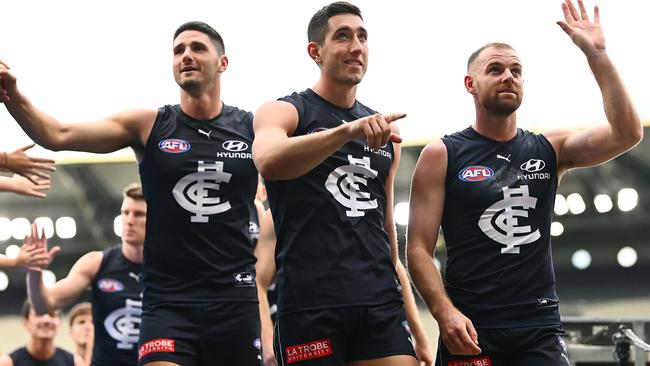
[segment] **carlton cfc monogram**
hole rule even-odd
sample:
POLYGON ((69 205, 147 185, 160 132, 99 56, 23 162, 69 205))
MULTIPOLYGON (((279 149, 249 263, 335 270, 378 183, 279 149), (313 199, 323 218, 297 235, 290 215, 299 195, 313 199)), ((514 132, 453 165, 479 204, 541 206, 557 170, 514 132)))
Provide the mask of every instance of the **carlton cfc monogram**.
POLYGON ((502 254, 518 254, 520 250, 519 246, 521 245, 533 243, 541 237, 539 230, 532 231, 531 226, 519 226, 518 217, 528 218, 529 210, 535 208, 537 203, 537 198, 529 196, 529 187, 525 185, 518 188, 511 188, 507 187, 503 188, 504 199, 497 202, 486 209, 479 220, 478 225, 483 232, 494 241, 506 246, 500 250, 502 254))
POLYGON ((230 209, 232 205, 227 201, 223 203, 219 197, 208 197, 208 191, 213 190, 218 191, 220 188, 220 183, 228 183, 232 175, 223 171, 223 162, 216 161, 212 164, 199 160, 198 165, 197 172, 191 173, 180 179, 174 188, 172 193, 178 204, 186 210, 196 214, 191 217, 191 222, 208 223, 208 216, 224 212, 230 209))
POLYGON ((360 217, 365 215, 364 210, 374 209, 378 207, 376 198, 371 200, 371 193, 362 191, 360 185, 367 186, 367 178, 376 178, 378 173, 377 171, 370 168, 370 160, 368 157, 358 158, 348 155, 349 165, 340 166, 333 171, 328 177, 325 185, 327 189, 339 203, 348 208, 345 214, 349 217, 360 217))

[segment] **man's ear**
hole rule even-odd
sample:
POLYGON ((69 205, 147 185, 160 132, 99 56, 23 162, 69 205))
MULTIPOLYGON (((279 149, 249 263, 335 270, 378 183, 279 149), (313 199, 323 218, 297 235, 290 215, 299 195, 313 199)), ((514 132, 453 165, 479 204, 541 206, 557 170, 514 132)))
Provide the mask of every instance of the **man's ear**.
POLYGON ((467 91, 471 94, 475 94, 476 90, 475 87, 475 83, 473 77, 470 75, 466 75, 464 78, 464 84, 467 91))
POLYGON ((307 49, 309 55, 312 59, 315 62, 320 65, 322 61, 322 59, 320 55, 320 46, 315 42, 309 42, 307 49))
POLYGON ((218 70, 219 72, 223 72, 226 71, 229 62, 227 56, 225 55, 223 55, 219 57, 217 65, 218 65, 218 70))

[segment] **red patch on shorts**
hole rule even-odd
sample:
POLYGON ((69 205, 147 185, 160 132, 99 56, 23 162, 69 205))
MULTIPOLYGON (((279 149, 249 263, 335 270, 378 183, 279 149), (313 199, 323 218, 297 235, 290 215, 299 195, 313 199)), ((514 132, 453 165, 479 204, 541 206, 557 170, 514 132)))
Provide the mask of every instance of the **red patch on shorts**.
POLYGON ((285 348, 287 363, 292 363, 311 359, 325 357, 330 355, 333 353, 330 339, 326 339, 318 340, 307 343, 297 345, 289 346, 285 348))
POLYGON ((145 343, 139 348, 138 355, 138 360, 152 353, 171 353, 175 352, 175 340, 162 338, 158 339, 151 340, 145 343))
POLYGON ((483 356, 483 357, 471 359, 459 360, 453 360, 448 362, 448 366, 492 366, 490 358, 487 356, 483 356))

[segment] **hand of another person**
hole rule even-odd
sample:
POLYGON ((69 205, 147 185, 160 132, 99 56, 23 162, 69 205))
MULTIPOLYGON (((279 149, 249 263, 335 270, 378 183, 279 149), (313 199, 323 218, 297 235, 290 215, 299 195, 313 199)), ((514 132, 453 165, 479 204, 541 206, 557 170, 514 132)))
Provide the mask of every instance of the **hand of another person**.
POLYGON ((9 66, 4 62, 0 59, 0 102, 4 103, 10 101, 12 95, 15 95, 17 92, 16 82, 16 78, 9 70, 9 66))
POLYGON ((23 246, 30 246, 38 250, 40 254, 39 261, 34 265, 29 267, 30 270, 39 271, 48 267, 56 255, 60 252, 61 248, 56 246, 48 250, 48 245, 44 230, 39 231, 35 222, 31 224, 31 234, 25 237, 23 246))
POLYGON ((14 174, 11 178, 14 187, 13 191, 18 194, 29 196, 32 196, 40 198, 45 198, 46 194, 44 191, 48 190, 51 185, 50 180, 37 177, 32 180, 30 180, 18 174, 14 174))
POLYGON ((36 184, 36 177, 44 179, 49 179, 49 175, 43 172, 53 172, 57 169, 54 166, 54 160, 29 156, 25 152, 35 146, 35 144, 30 144, 9 153, 5 153, 4 162, 0 160, 4 164, 3 167, 12 172, 24 176, 35 184, 36 184))

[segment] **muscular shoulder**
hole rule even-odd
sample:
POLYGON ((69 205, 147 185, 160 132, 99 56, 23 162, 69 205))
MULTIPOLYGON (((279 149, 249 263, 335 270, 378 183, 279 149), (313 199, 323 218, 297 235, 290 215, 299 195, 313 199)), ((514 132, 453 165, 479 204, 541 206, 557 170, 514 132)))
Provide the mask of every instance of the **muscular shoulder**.
POLYGON ((447 158, 447 149, 445 145, 441 139, 436 139, 426 145, 421 152, 420 156, 420 160, 424 161, 439 162, 446 162, 447 158))
POLYGON ((0 366, 14 366, 13 360, 11 359, 9 355, 5 354, 4 355, 0 355, 0 366))
POLYGON ((557 154, 560 150, 565 140, 572 134, 576 132, 576 130, 569 129, 563 128, 560 128, 547 131, 541 134, 551 143, 557 154))
POLYGON ((104 254, 102 251, 93 251, 87 253, 78 259, 76 263, 74 264, 73 269, 80 274, 85 276, 92 280, 96 275, 100 269, 104 254))
POLYGON ((298 111, 294 105, 285 101, 270 101, 261 105, 255 113, 254 122, 254 126, 256 130, 272 126, 281 126, 289 135, 294 132, 297 126, 299 118, 298 111))
POLYGON ((447 161, 447 150, 445 145, 440 139, 436 139, 425 146, 422 150, 415 169, 413 180, 428 181, 434 178, 439 179, 446 177, 447 161))

